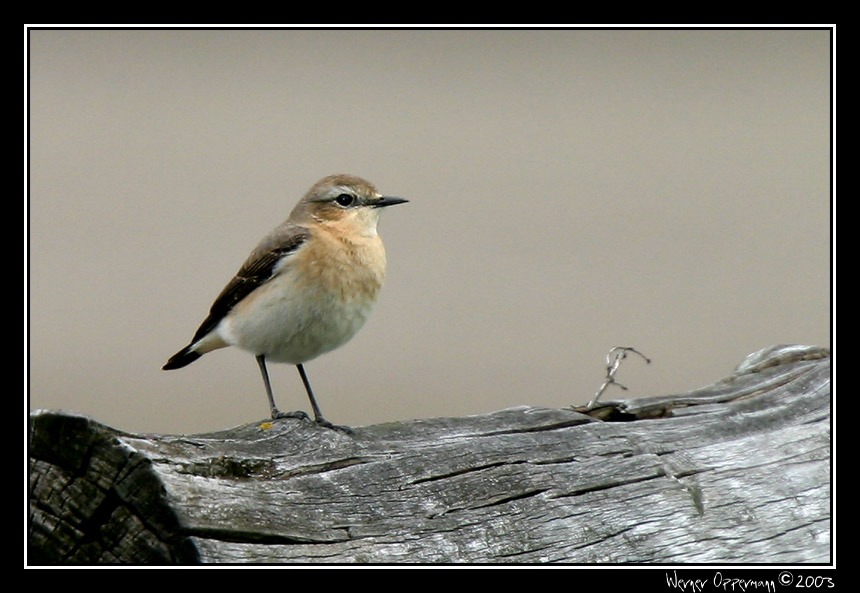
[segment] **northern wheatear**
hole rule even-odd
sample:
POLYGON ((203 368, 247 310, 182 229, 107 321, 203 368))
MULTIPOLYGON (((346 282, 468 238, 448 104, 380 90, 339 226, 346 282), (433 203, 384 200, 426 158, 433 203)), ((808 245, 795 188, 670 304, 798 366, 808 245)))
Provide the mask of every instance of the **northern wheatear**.
POLYGON ((286 221, 264 237, 214 302, 207 317, 196 332, 190 344, 171 357, 162 369, 167 370, 184 367, 209 351, 234 345, 255 354, 262 375, 273 418, 308 417, 302 412, 281 413, 276 407, 266 367, 266 360, 296 364, 318 424, 333 427, 321 414, 303 367, 304 363, 342 345, 354 336, 368 318, 384 280, 386 265, 384 246, 376 230, 381 208, 408 201, 401 198, 383 196, 368 181, 349 175, 332 175, 317 182, 296 205, 286 221))

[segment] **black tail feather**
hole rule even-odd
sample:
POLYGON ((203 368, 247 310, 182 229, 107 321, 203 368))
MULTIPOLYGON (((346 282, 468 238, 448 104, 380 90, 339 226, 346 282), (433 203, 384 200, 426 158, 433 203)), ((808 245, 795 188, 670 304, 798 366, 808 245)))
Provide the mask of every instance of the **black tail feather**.
POLYGON ((186 366, 201 357, 201 354, 190 350, 191 346, 187 346, 172 356, 162 368, 164 370, 169 370, 178 369, 186 366))

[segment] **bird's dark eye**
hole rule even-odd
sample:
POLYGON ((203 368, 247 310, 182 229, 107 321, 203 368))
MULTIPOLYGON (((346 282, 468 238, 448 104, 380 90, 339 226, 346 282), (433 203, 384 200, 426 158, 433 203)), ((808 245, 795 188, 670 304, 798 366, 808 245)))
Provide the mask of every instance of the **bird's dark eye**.
POLYGON ((335 202, 340 206, 345 208, 351 206, 355 200, 355 195, 344 193, 339 195, 335 198, 335 202))

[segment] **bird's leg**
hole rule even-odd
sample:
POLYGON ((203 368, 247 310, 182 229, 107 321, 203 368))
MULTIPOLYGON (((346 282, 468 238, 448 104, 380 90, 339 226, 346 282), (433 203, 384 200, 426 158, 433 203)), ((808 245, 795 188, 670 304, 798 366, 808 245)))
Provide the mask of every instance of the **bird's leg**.
POLYGON ((314 397, 312 389, 302 364, 296 364, 297 368, 307 393, 315 416, 315 420, 319 423, 326 422, 314 397))
POLYGON ((256 357, 263 379, 270 406, 271 416, 274 419, 285 418, 292 418, 309 419, 306 413, 300 411, 284 413, 279 411, 276 406, 274 400, 270 382, 265 362, 265 358, 263 354, 256 357))
POLYGON ((310 401, 314 414, 316 423, 326 427, 349 433, 354 432, 348 427, 335 425, 325 419, 322 414, 313 394, 313 392, 302 364, 298 364, 296 365, 310 401))

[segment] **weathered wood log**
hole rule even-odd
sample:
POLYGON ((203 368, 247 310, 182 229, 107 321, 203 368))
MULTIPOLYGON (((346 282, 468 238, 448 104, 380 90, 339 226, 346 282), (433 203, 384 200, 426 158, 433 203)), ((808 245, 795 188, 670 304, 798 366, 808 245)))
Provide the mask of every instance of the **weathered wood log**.
POLYGON ((685 394, 602 403, 591 410, 516 408, 478 416, 407 421, 360 427, 349 435, 295 419, 255 422, 217 433, 188 436, 137 435, 120 432, 88 418, 60 412, 40 411, 31 413, 29 563, 527 563, 550 562, 601 563, 828 563, 831 558, 830 351, 819 347, 772 347, 748 357, 732 375, 717 383, 685 394))

